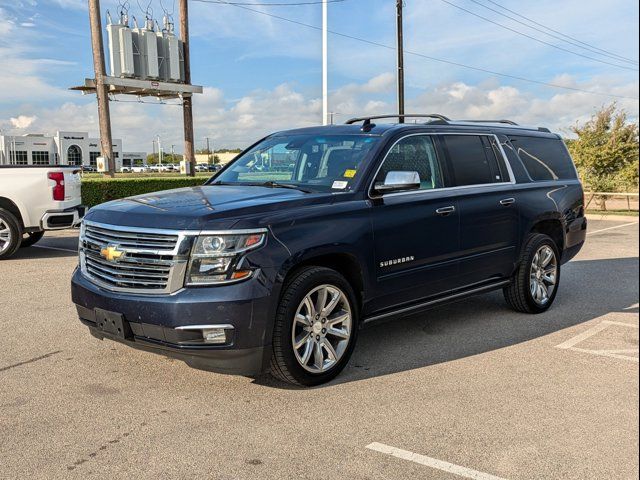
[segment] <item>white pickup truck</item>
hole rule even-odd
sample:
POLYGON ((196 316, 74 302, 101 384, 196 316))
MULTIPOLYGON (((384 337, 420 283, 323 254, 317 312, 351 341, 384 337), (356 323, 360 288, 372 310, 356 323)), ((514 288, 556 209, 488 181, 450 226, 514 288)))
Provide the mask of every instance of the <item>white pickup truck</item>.
POLYGON ((20 248, 32 245, 42 238, 46 230, 58 230, 72 227, 78 224, 84 215, 85 209, 81 204, 81 180, 78 167, 56 166, 0 166, 0 260, 7 258, 13 254, 20 248))

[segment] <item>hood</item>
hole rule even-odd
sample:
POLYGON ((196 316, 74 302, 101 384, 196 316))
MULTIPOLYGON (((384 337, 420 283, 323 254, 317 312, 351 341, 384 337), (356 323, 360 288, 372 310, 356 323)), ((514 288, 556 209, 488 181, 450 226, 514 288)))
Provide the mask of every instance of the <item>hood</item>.
POLYGON ((311 194, 289 189, 237 185, 239 186, 204 185, 156 192, 113 201, 101 204, 92 208, 85 218, 92 221, 116 225, 150 228, 185 229, 227 229, 232 227, 241 217, 280 210, 284 208, 297 207, 312 203, 317 204, 320 198, 325 197, 327 202, 331 201, 331 194, 311 194))

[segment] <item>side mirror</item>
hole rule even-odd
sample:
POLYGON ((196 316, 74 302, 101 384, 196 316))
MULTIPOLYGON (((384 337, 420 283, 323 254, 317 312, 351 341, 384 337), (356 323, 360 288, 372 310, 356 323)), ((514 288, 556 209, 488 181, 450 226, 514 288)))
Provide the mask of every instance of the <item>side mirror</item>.
POLYGON ((386 176, 384 183, 378 183, 374 186, 376 191, 382 194, 400 192, 420 189, 420 177, 417 171, 389 171, 386 176))

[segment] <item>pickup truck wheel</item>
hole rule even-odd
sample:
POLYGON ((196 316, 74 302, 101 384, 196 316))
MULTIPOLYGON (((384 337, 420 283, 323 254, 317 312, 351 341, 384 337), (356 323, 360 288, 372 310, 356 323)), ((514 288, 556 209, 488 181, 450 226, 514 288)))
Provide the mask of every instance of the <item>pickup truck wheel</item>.
POLYGON ((24 234, 19 248, 23 248, 31 246, 38 242, 44 236, 45 232, 43 231, 38 231, 34 232, 29 232, 24 234))
POLYGON ((336 271, 322 267, 305 267, 285 284, 276 315, 273 338, 273 353, 271 361, 271 375, 283 381, 299 385, 310 386, 318 385, 329 381, 337 376, 347 363, 355 345, 357 334, 357 305, 352 288, 345 278, 336 271))
POLYGON ((526 313, 541 313, 550 308, 556 296, 560 278, 560 258, 556 244, 549 236, 542 234, 531 234, 527 239, 517 270, 510 284, 504 288, 504 295, 507 302, 514 310, 526 313))
POLYGON ((14 254, 20 246, 22 237, 22 234, 20 224, 12 213, 4 209, 0 209, 0 260, 7 258, 14 254))

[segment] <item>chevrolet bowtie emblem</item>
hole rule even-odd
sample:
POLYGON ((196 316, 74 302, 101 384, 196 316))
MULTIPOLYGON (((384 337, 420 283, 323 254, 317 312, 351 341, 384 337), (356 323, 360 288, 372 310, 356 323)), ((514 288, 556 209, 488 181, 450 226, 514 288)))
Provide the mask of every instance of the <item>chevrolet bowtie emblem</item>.
POLYGON ((108 261, 113 262, 117 261, 122 258, 125 254, 125 252, 118 250, 118 247, 114 245, 109 245, 100 251, 100 255, 108 261))

